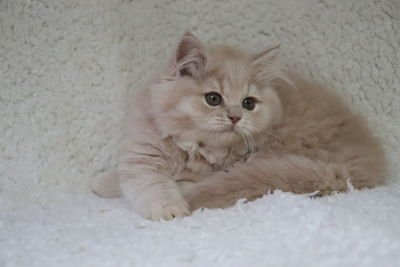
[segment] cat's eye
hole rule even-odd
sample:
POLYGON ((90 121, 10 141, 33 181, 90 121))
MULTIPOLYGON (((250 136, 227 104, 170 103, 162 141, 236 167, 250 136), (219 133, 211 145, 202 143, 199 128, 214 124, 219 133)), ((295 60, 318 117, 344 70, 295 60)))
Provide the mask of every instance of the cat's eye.
POLYGON ((245 109, 249 110, 253 110, 255 107, 256 103, 256 99, 252 97, 248 97, 243 100, 242 105, 245 109))
POLYGON ((205 93, 205 99, 207 103, 211 106, 216 106, 221 104, 222 103, 222 99, 221 95, 215 92, 205 93))

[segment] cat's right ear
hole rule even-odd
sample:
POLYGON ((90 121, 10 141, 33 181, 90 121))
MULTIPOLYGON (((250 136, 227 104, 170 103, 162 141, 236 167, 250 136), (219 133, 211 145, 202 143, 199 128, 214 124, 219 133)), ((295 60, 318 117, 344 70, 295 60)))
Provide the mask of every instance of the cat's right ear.
POLYGON ((177 47, 173 56, 173 66, 174 72, 178 77, 189 76, 195 78, 200 77, 204 72, 207 59, 206 57, 205 48, 201 41, 192 34, 190 32, 186 32, 182 37, 177 47))

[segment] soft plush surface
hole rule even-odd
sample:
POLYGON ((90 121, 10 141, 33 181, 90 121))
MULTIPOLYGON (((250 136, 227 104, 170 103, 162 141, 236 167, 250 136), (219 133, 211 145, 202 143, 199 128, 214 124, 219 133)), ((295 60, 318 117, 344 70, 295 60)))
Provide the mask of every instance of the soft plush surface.
POLYGON ((69 1, 6 1, 0 1, 0 266, 313 266, 400 266, 400 178, 398 164, 400 157, 400 2, 395 0, 335 1, 300 0, 280 1, 205 1, 162 0, 108 1, 73 0, 69 1), (125 103, 129 90, 134 90, 160 61, 185 30, 191 30, 204 41, 228 42, 254 51, 282 42, 282 60, 307 76, 330 84, 357 112, 364 113, 371 126, 384 143, 391 164, 392 174, 388 185, 376 189, 351 192, 317 199, 281 192, 277 192, 249 204, 240 203, 231 209, 198 211, 193 216, 169 222, 151 222, 143 219, 128 209, 122 200, 99 199, 90 192, 88 181, 93 174, 107 165, 115 164, 125 103))

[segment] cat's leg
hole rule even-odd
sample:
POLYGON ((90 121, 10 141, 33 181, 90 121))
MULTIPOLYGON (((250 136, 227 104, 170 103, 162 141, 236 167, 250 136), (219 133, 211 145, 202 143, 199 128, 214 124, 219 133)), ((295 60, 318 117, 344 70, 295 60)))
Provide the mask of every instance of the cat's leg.
POLYGON ((183 217, 189 215, 190 211, 188 203, 184 199, 176 183, 164 173, 145 165, 135 165, 131 166, 122 164, 119 168, 120 185, 121 191, 124 197, 132 206, 134 210, 138 212, 143 216, 149 219, 156 220, 164 219, 169 220, 175 218, 183 217))
POLYGON ((94 192, 98 195, 102 197, 112 198, 121 196, 118 179, 118 174, 117 169, 113 168, 98 173, 92 177, 91 182, 91 187, 94 192))
POLYGON ((347 191, 347 180, 351 178, 347 169, 344 165, 319 161, 315 161, 301 156, 287 156, 285 157, 268 159, 256 158, 248 162, 237 165, 225 172, 226 171, 217 172, 206 179, 196 183, 190 183, 186 182, 181 184, 181 189, 192 210, 202 207, 211 208, 224 208, 232 205, 239 199, 244 198, 250 200, 260 197, 265 194, 276 189, 298 193, 307 193, 319 191, 318 195, 325 195, 335 191, 347 191))

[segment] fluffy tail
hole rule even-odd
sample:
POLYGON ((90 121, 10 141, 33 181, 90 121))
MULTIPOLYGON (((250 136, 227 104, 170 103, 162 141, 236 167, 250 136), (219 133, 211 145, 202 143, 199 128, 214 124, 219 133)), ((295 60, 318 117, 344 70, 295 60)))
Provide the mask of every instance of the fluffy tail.
POLYGON ((259 159, 255 159, 242 165, 238 165, 227 172, 218 172, 211 176, 197 183, 191 183, 180 184, 181 191, 193 210, 201 207, 210 208, 224 208, 232 205, 239 199, 244 198, 248 200, 253 200, 276 189, 298 193, 309 193, 318 191, 317 195, 322 196, 330 193, 333 191, 347 191, 347 180, 352 178, 347 169, 344 165, 311 160, 303 157, 290 156, 280 158, 267 160, 259 159))
POLYGON ((94 193, 101 197, 111 198, 120 197, 121 195, 118 178, 118 174, 117 170, 114 168, 101 172, 97 173, 91 180, 91 187, 94 193))

